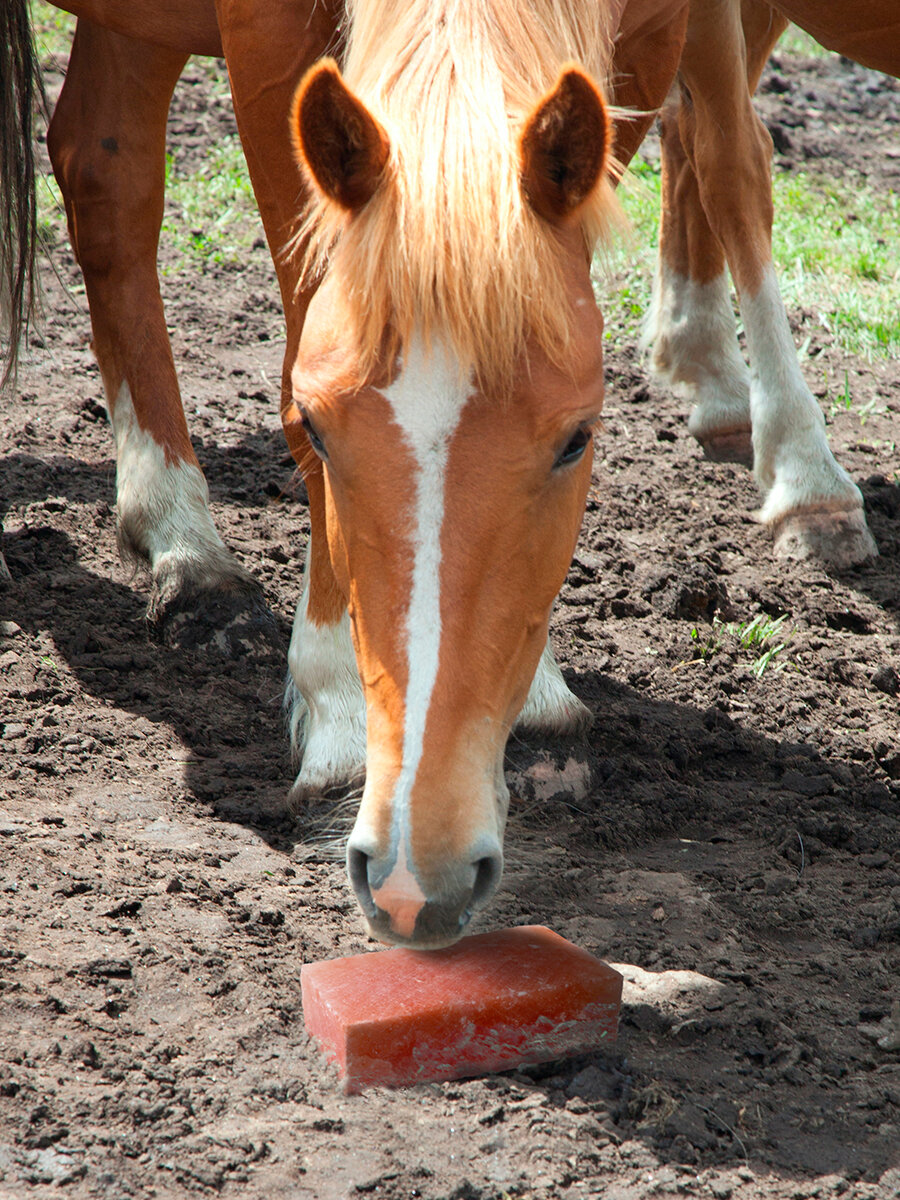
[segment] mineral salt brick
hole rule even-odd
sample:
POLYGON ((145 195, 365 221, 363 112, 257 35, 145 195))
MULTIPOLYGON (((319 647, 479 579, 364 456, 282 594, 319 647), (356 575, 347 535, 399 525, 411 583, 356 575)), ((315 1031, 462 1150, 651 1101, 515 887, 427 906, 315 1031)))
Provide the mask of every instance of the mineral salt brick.
POLYGON ((585 951, 543 926, 526 926, 468 937, 445 949, 429 952, 397 948, 302 965, 301 988, 306 1030, 317 1039, 329 1061, 336 1064, 346 1092, 355 1092, 368 1085, 402 1086, 418 1082, 452 1079, 548 1061, 593 1050, 615 1041, 623 976, 585 951))

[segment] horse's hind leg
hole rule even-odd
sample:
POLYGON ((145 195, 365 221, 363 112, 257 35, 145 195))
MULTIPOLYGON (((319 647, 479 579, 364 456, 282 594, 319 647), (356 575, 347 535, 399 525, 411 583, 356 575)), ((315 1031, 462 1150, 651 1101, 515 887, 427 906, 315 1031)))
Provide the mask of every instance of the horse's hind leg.
POLYGON ((47 137, 54 170, 65 200, 72 244, 84 275, 91 314, 94 348, 102 375, 116 441, 118 534, 122 551, 149 564, 153 588, 147 617, 164 638, 190 648, 213 646, 231 650, 269 622, 258 587, 227 550, 213 524, 208 507, 208 489, 190 442, 170 347, 156 269, 156 254, 163 209, 166 116, 171 96, 187 56, 181 52, 145 45, 79 20, 66 79, 47 137))
MULTIPOLYGON (((691 198, 690 224, 682 211, 686 232, 706 229, 703 245, 708 248, 714 236, 724 249, 738 293, 750 361, 749 398, 755 476, 765 498, 759 517, 774 530, 776 552, 791 557, 815 556, 840 567, 856 563, 876 552, 864 515, 861 493, 830 453, 822 414, 802 375, 772 261, 771 139, 751 106, 751 93, 762 65, 780 29, 780 20, 766 4, 748 0, 693 0, 689 33, 680 71, 682 83, 678 123, 681 144, 696 181, 696 196, 691 198)), ((724 300, 724 274, 717 277, 719 318, 724 300)), ((699 296, 696 285, 686 296, 695 305, 699 296)), ((690 267, 699 259, 696 250, 690 248, 690 267)))
POLYGON ((661 117, 662 200, 659 254, 651 307, 645 324, 644 339, 650 350, 652 371, 663 382, 684 392, 692 404, 688 429, 714 461, 733 461, 753 466, 750 414, 750 373, 739 347, 723 247, 710 229, 699 196, 697 180, 680 139, 677 100, 665 109, 661 117))
MULTIPOLYGON (((659 262, 645 332, 654 372, 668 384, 682 388, 693 402, 688 428, 710 459, 753 465, 750 412, 750 372, 738 346, 724 247, 712 230, 701 200, 699 184, 681 136, 681 105, 690 107, 690 98, 676 87, 661 117, 662 200, 659 262)), ((761 5, 747 11, 749 28, 745 29, 746 58, 738 68, 738 85, 745 78, 748 96, 754 92, 764 65, 788 21, 761 5)))

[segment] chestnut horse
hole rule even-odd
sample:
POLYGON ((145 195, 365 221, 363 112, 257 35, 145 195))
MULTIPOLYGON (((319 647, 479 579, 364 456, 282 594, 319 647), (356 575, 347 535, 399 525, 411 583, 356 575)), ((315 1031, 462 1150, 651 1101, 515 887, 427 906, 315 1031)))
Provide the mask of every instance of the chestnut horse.
MULTIPOLYGON (((320 0, 72 1, 78 23, 67 76, 47 139, 89 299, 93 333, 117 447, 117 513, 121 544, 150 565, 150 616, 177 638, 210 611, 244 624, 258 604, 258 590, 221 541, 209 515, 206 484, 189 441, 154 265, 163 201, 165 120, 172 91, 189 53, 225 54, 237 120, 279 281, 288 326, 281 406, 288 443, 306 473, 312 531, 289 657, 293 731, 304 757, 294 790, 299 796, 362 776, 367 783, 347 854, 351 880, 373 934, 385 940, 432 947, 455 940, 499 883, 507 796, 501 758, 512 722, 559 732, 583 725, 586 710, 567 688, 546 641, 549 612, 574 547, 590 475, 591 434, 602 403, 601 323, 589 282, 590 247, 616 215, 607 180, 609 159, 626 164, 674 81, 687 29, 688 0, 612 0, 601 7, 574 0, 353 0, 346 16, 320 0), (630 110, 612 134, 602 81, 616 107, 630 110), (322 56, 340 40, 344 73, 322 56)), ((755 129, 747 114, 762 46, 746 35, 738 0, 692 0, 678 129, 683 163, 693 162, 701 208, 669 206, 658 307, 656 343, 684 335, 678 288, 688 296, 687 340, 721 323, 721 311, 692 320, 691 296, 720 294, 721 280, 689 259, 694 224, 709 222, 710 263, 742 254, 725 236, 738 205, 712 183, 700 133, 719 115, 755 129), (680 218, 689 258, 668 255, 680 218)), ((779 438, 808 439, 821 460, 814 419, 798 430, 762 405, 750 392, 753 415, 778 428, 753 433, 760 473, 771 448, 778 489, 779 438)), ((768 178, 758 173, 748 204, 766 210, 768 178)), ((704 429, 727 438, 743 431, 729 417, 704 429)), ((732 261, 742 300, 760 292, 732 261)), ((765 355, 795 356, 783 340, 764 347, 765 355)), ((764 282, 761 305, 769 321, 777 307, 764 282)), ((735 355, 714 341, 728 379, 735 355)))
POLYGON ((288 328, 281 404, 288 442, 306 473, 312 532, 289 658, 293 730, 304 757, 294 790, 299 796, 366 774, 365 790, 348 854, 351 879, 372 931, 383 939, 430 947, 455 940, 499 883, 507 799, 501 760, 512 722, 557 731, 582 727, 587 711, 567 688, 546 641, 550 609, 571 558, 590 478, 592 433, 602 402, 601 323, 588 272, 593 242, 616 216, 607 170, 611 154, 626 162, 670 89, 685 33, 686 0, 628 0, 595 7, 577 0, 355 0, 345 15, 321 0, 188 0, 184 3, 70 0, 78 21, 67 77, 50 125, 48 145, 90 302, 93 337, 117 444, 118 529, 123 547, 148 563, 152 582, 150 617, 170 629, 231 597, 237 617, 255 602, 254 585, 223 544, 208 513, 206 484, 188 438, 154 262, 163 207, 165 113, 188 53, 225 54, 239 129, 280 285, 288 328), (640 114, 618 126, 614 144, 602 83, 609 77, 613 102, 640 114), (323 53, 341 44, 344 75, 323 53))
POLYGON ((691 0, 690 24, 675 93, 662 118, 663 208, 659 267, 647 333, 654 369, 669 383, 682 385, 695 403, 688 426, 712 458, 751 462, 764 499, 760 516, 774 531, 776 552, 789 557, 815 557, 841 568, 878 553, 866 524, 861 493, 833 457, 826 438, 823 415, 802 376, 771 259, 771 138, 749 102, 769 53, 790 19, 808 31, 824 46, 891 75, 900 76, 900 12, 896 0, 870 0, 865 4, 832 0, 691 0), (750 369, 738 349, 725 260, 738 291, 750 369), (722 70, 722 62, 743 63, 743 71, 722 70))

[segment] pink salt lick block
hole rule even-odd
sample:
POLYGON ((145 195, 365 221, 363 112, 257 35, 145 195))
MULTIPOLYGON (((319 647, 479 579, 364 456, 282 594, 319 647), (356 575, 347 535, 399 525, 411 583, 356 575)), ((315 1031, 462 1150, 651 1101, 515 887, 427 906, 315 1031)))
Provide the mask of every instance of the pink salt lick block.
POLYGON ((584 950, 542 926, 526 926, 468 937, 445 949, 427 952, 396 948, 302 965, 301 988, 306 1029, 318 1040, 328 1060, 335 1063, 346 1092, 356 1092, 369 1085, 401 1086, 419 1082, 453 1079, 547 1061, 593 1050, 615 1041, 623 976, 584 950))

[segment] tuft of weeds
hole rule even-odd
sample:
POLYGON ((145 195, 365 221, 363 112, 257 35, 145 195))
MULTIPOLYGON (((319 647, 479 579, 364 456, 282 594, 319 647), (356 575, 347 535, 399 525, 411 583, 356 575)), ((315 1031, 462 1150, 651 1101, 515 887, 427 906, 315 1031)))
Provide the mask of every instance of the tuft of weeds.
POLYGON ((38 55, 43 60, 50 58, 66 58, 70 50, 76 22, 76 17, 42 0, 31 0, 30 6, 31 22, 38 55))
POLYGON ((782 636, 782 630, 787 614, 772 619, 768 614, 762 613, 745 622, 723 622, 716 616, 713 620, 711 632, 702 631, 696 626, 691 628, 690 636, 694 644, 694 661, 709 662, 721 649, 749 652, 753 657, 749 669, 759 679, 774 664, 774 670, 782 670, 788 663, 786 658, 776 659, 787 647, 793 631, 782 636))
POLYGON ((832 53, 823 47, 809 34, 792 23, 783 34, 777 45, 777 51, 788 55, 817 58, 825 58, 832 53))

